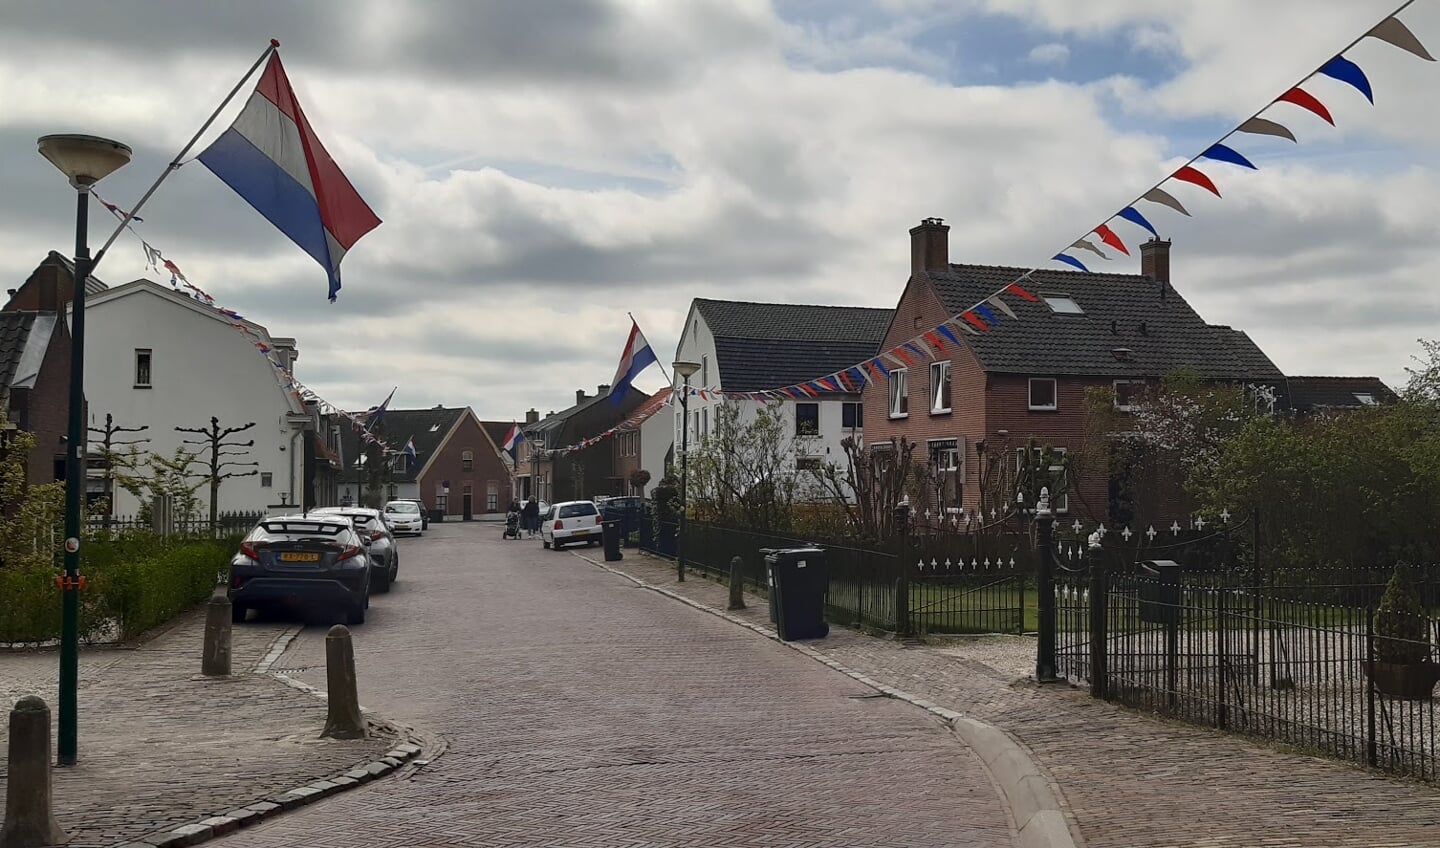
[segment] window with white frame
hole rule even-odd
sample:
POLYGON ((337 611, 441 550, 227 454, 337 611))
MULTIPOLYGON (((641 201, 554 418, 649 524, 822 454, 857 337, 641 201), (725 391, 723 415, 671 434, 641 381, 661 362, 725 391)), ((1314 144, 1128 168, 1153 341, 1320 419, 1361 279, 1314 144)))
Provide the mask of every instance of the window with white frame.
POLYGON ((1056 378, 1030 378, 1028 382, 1028 409, 1034 411, 1053 411, 1058 409, 1058 387, 1056 378))
POLYGON ((1113 381, 1114 406, 1117 411, 1128 412, 1132 410, 1133 406, 1139 399, 1145 385, 1143 380, 1128 380, 1122 379, 1113 381))
POLYGON ((134 388, 152 388, 152 349, 135 349, 134 354, 134 388))
POLYGON ((461 459, 463 471, 473 471, 474 457, 473 451, 469 449, 464 449, 462 453, 461 459))
POLYGON ((930 397, 932 414, 941 414, 951 412, 951 396, 950 361, 937 361, 930 364, 930 397))
POLYGON ((701 426, 700 435, 702 440, 708 438, 709 432, 709 422, 708 407, 701 411, 701 426))
POLYGON ((951 438, 931 440, 927 443, 930 467, 936 487, 936 505, 948 507, 958 506, 961 499, 961 464, 963 459, 959 439, 951 438))
POLYGON ((844 402, 842 405, 842 428, 846 430, 854 430, 863 428, 863 404, 859 402, 844 402))
POLYGON ((908 417, 908 386, 906 369, 896 369, 890 372, 889 381, 889 414, 891 418, 908 417))
POLYGON ((796 402, 795 407, 795 432, 797 436, 818 436, 820 432, 820 404, 812 402, 796 402))
MULTIPOLYGON (((1067 513, 1069 508, 1068 492, 1055 494, 1056 486, 1048 481, 1065 482, 1064 477, 1068 472, 1063 462, 1068 453, 1068 447, 1049 447, 1050 465, 1044 465, 1046 448, 1036 447, 1029 451, 1030 460, 1028 468, 1026 462, 1027 448, 1016 448, 1016 475, 1023 480, 1027 472, 1039 476, 1040 482, 1035 488, 1037 495, 1040 488, 1051 488, 1051 510, 1058 514, 1067 513)), ((1028 503, 1026 508, 1033 508, 1036 504, 1028 503)))
POLYGON ((819 473, 823 467, 823 460, 821 457, 809 456, 802 456, 796 458, 796 467, 797 471, 819 473))

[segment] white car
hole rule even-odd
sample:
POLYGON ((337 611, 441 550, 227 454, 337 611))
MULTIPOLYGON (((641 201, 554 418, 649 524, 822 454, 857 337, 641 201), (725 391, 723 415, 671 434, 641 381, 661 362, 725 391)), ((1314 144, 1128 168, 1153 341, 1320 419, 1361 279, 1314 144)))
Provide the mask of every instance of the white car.
POLYGON ((544 548, 559 550, 565 544, 583 541, 593 545, 601 540, 600 512, 592 501, 572 501, 554 504, 541 518, 542 544, 544 548))
POLYGON ((423 534, 424 520, 420 507, 413 501, 401 500, 388 502, 384 507, 385 519, 390 525, 394 534, 412 533, 418 536, 423 534))

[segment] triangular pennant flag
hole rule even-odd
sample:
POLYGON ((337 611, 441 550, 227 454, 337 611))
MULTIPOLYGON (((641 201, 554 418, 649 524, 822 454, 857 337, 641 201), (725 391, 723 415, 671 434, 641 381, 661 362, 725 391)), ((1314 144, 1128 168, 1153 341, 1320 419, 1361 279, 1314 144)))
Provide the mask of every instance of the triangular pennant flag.
POLYGON ((866 371, 860 367, 856 366, 851 368, 848 373, 851 375, 856 385, 862 387, 866 385, 869 381, 866 371))
POLYGON ((1072 249, 1083 249, 1094 253, 1103 259, 1108 260, 1111 258, 1102 251, 1091 241, 1082 238, 1071 245, 1072 249))
POLYGON ((982 331, 988 332, 989 326, 972 312, 967 311, 960 314, 961 318, 971 325, 982 331))
POLYGON ((1132 206, 1122 209, 1118 214, 1120 217, 1145 229, 1158 239, 1159 235, 1153 225, 1137 210, 1132 206))
POLYGON ((987 299, 987 303, 994 306, 1011 319, 1017 318, 1016 314, 997 294, 987 299))
POLYGON ((1062 262, 1072 266, 1084 272, 1089 273, 1089 269, 1078 259, 1062 253, 1054 256, 1053 260, 1062 262))
POLYGON ((1190 166, 1184 166, 1172 174, 1172 178, 1191 183, 1206 189, 1221 198, 1219 190, 1210 178, 1198 170, 1190 166))
POLYGON ((876 357, 868 363, 872 369, 874 371, 878 372, 878 376, 888 377, 890 373, 888 369, 880 357, 876 357))
POLYGON ((898 347, 888 352, 887 356, 890 356, 893 361, 897 361, 902 367, 916 364, 910 357, 909 353, 900 347, 898 347))
POLYGON ((1106 224, 1102 224, 1093 231, 1101 238, 1102 242, 1118 250, 1126 255, 1130 255, 1129 251, 1121 240, 1106 224))
POLYGON ((1320 117, 1333 126, 1335 125, 1335 121, 1324 104, 1312 95, 1297 86, 1279 97, 1276 102, 1287 102, 1310 111, 1320 117))
POLYGON ((960 343, 959 338, 950 327, 948 323, 943 323, 935 330, 953 344, 959 347, 960 343))
POLYGON ((999 319, 997 315, 986 306, 982 304, 974 307, 974 311, 991 324, 999 324, 999 319))
POLYGON ((945 344, 943 339, 939 336, 937 332, 932 330, 924 334, 924 337, 929 344, 940 353, 945 353, 945 344))
POLYGON ((1391 16, 1371 30, 1367 35, 1379 39, 1428 61, 1436 61, 1414 34, 1397 18, 1391 16))
POLYGON ((1188 217, 1191 215, 1180 202, 1180 201, 1161 188, 1155 188, 1145 194, 1142 199, 1151 202, 1166 206, 1188 217))
POLYGON ((1343 56, 1338 55, 1320 68, 1319 73, 1351 85, 1365 95, 1372 105, 1374 104, 1373 90, 1367 76, 1360 67, 1343 56))
POLYGON ((1226 145, 1217 143, 1201 154, 1203 158, 1225 162, 1256 170, 1259 170, 1253 163, 1241 154, 1226 145))
POLYGON ((902 347, 911 351, 917 356, 924 358, 933 358, 933 353, 922 340, 917 339, 905 343, 902 347))
POLYGON ((1006 287, 1005 291, 1012 293, 1029 302, 1038 302, 1038 297, 1031 293, 1016 282, 1006 287))
POLYGON ((1283 125, 1267 119, 1256 117, 1249 120, 1237 127, 1236 132, 1271 136, 1285 138, 1293 142, 1298 142, 1293 132, 1283 125))

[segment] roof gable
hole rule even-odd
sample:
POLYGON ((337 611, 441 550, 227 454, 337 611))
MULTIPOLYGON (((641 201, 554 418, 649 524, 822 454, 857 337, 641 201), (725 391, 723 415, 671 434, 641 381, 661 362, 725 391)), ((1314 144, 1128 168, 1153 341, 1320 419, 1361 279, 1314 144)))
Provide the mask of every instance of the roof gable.
POLYGON ((20 368, 21 361, 25 354, 32 328, 36 322, 38 314, 34 312, 0 312, 0 389, 8 389, 20 368))
POLYGON ((988 331, 964 336, 986 371, 1046 375, 1124 377, 1157 377, 1184 367, 1207 379, 1283 380, 1283 374, 1246 334, 1228 327, 1207 324, 1171 284, 1163 286, 1147 276, 1040 270, 974 265, 950 265, 949 270, 928 273, 931 286, 950 315, 969 310, 1012 282, 1023 279, 1024 288, 1043 298, 1036 303, 1011 295, 1002 299, 1017 314, 1015 319, 1000 314, 999 324, 988 331), (1044 302, 1043 295, 1064 295, 1074 300, 1084 314, 1059 314, 1044 302))
POLYGON ((1290 406, 1297 411, 1306 412, 1319 408, 1357 408, 1377 404, 1386 404, 1398 402, 1398 394, 1377 377, 1300 376, 1287 378, 1290 406), (1373 403, 1366 403, 1361 396, 1369 397, 1373 403))
MULTIPOLYGON (((446 408, 442 407, 419 410, 388 409, 375 429, 380 431, 380 437, 392 450, 402 450, 407 441, 413 438, 416 451, 415 461, 406 462, 404 472, 395 472, 394 477, 397 482, 414 482, 425 465, 432 459, 468 408, 446 408)), ((359 429, 353 425, 347 426, 341 423, 341 436, 343 453, 349 468, 355 469, 363 452, 359 429)))
POLYGON ((700 314, 714 338, 721 388, 733 391, 754 391, 779 387, 824 376, 876 355, 894 316, 894 309, 766 303, 696 299, 691 310, 700 314))

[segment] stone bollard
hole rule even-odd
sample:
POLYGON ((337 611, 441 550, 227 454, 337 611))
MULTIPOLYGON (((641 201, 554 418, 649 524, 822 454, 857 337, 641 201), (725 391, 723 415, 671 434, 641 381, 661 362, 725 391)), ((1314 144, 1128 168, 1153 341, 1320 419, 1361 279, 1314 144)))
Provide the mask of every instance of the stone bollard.
POLYGON ((226 591, 219 589, 212 595, 207 604, 207 613, 205 629, 202 662, 202 674, 206 676, 227 676, 231 674, 232 604, 226 591))
POLYGON ((343 625, 334 625, 328 633, 326 639, 328 715, 322 737, 345 739, 365 738, 366 731, 358 700, 357 681, 351 632, 343 625))
POLYGON ((45 702, 37 696, 24 696, 16 703, 11 712, 9 722, 8 777, 3 825, 0 829, 0 848, 35 848, 63 844, 68 838, 54 817, 52 808, 50 711, 45 702))
POLYGON ((729 595, 728 610, 740 610, 746 608, 743 597, 743 559, 739 556, 733 556, 730 562, 729 581, 729 595))

